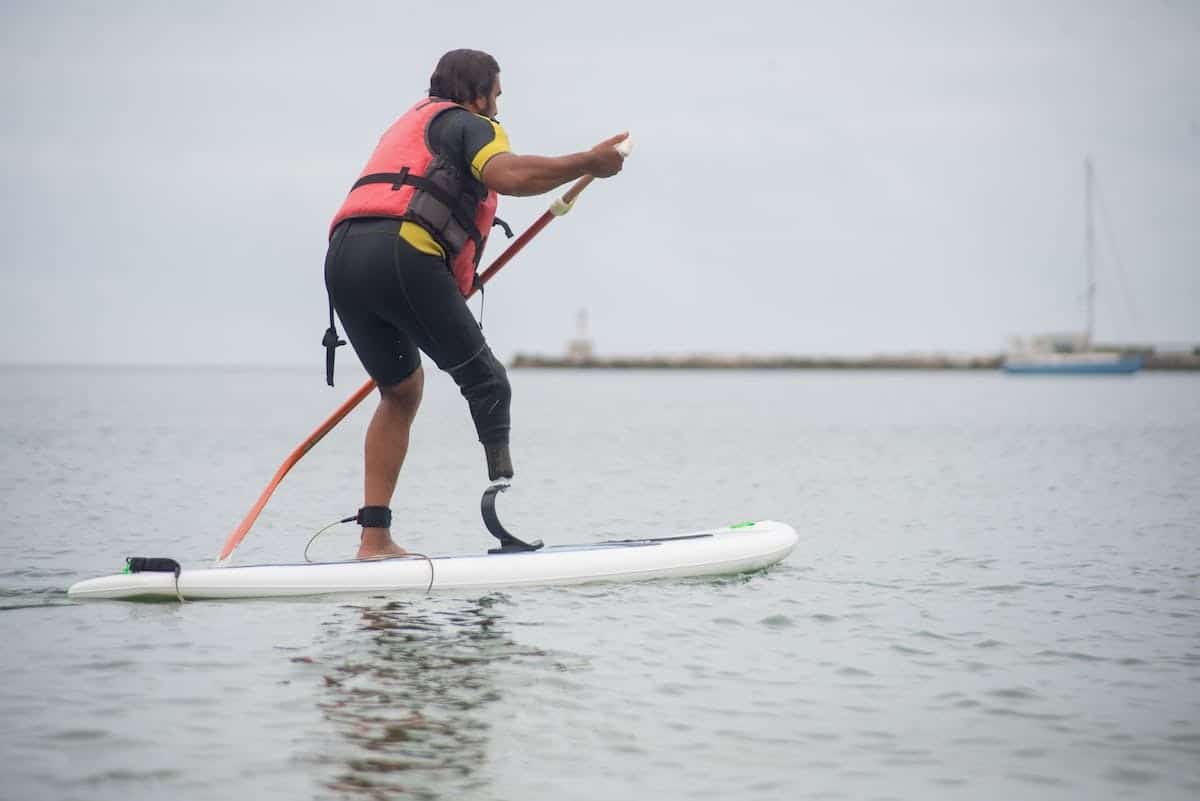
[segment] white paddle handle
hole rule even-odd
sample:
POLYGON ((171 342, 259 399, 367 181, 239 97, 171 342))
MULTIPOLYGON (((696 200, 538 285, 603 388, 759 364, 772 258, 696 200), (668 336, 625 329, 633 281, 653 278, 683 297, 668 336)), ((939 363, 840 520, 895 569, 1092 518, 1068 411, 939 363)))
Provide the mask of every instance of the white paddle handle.
MULTIPOLYGON (((565 195, 552 201, 549 210, 555 217, 562 216, 569 212, 573 206, 574 201, 582 191, 593 180, 593 176, 588 175, 577 181, 565 195)), ((632 137, 628 136, 613 147, 623 158, 627 158, 631 153, 633 148, 632 137)))

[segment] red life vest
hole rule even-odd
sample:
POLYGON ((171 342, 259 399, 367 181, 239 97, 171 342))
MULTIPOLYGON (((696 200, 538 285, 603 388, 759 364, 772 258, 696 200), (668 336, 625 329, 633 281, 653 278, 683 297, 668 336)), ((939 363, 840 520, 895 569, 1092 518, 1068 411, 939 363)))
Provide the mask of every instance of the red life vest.
POLYGON ((344 220, 360 217, 381 217, 412 221, 426 229, 444 251, 460 292, 466 297, 475 285, 477 267, 489 232, 495 219, 498 195, 430 149, 427 135, 429 126, 438 115, 451 109, 464 107, 449 101, 431 98, 418 103, 395 122, 382 136, 374 152, 331 223, 330 232, 344 220))

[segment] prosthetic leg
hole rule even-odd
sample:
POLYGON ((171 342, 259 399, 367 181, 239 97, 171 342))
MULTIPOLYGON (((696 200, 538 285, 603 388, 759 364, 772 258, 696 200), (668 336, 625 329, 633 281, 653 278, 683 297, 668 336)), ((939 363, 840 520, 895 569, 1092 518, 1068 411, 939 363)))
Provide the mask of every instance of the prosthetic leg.
POLYGON ((541 541, 526 542, 509 533, 499 521, 495 508, 496 495, 509 489, 514 474, 508 442, 510 425, 511 388, 504 367, 485 345, 473 358, 449 371, 467 402, 480 440, 484 447, 490 485, 484 491, 481 501, 481 514, 487 530, 500 541, 500 548, 489 549, 489 553, 509 553, 535 550, 544 546, 541 541))

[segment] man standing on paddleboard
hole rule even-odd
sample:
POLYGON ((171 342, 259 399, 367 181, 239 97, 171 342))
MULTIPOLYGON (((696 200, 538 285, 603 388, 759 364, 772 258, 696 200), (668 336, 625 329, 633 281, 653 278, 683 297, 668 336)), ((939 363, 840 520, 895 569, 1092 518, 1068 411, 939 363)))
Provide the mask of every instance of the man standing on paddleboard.
POLYGON ((363 526, 358 559, 406 554, 392 539, 390 506, 424 385, 419 350, 453 377, 467 402, 485 455, 489 482, 509 481, 513 475, 509 444, 511 389, 503 366, 492 353, 465 300, 475 285, 481 253, 495 218, 497 195, 530 196, 544 193, 583 176, 610 177, 622 169, 623 158, 616 148, 627 134, 611 137, 587 151, 554 157, 513 154, 506 133, 495 118, 501 89, 498 64, 491 55, 474 50, 453 50, 441 57, 430 80, 429 93, 388 128, 333 220, 324 276, 330 300, 330 329, 326 332, 327 380, 332 386, 332 353, 339 343, 332 315, 335 309, 353 348, 380 391, 380 401, 366 433, 364 503, 356 519, 363 526))

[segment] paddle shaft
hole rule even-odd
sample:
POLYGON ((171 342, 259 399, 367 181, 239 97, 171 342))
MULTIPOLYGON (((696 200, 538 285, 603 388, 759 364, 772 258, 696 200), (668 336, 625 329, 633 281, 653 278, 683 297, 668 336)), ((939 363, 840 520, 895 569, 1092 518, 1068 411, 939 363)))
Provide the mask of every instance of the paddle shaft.
MULTIPOLYGON (((229 536, 223 546, 217 562, 223 562, 228 558, 245 537, 277 487, 294 465, 376 388, 376 383, 369 379, 296 448, 283 462, 246 516, 229 536)), ((557 216, 564 215, 579 194, 593 181, 593 176, 587 175, 575 181, 565 194, 520 235, 481 275, 477 284, 466 297, 471 297, 479 287, 486 283, 557 216)))

